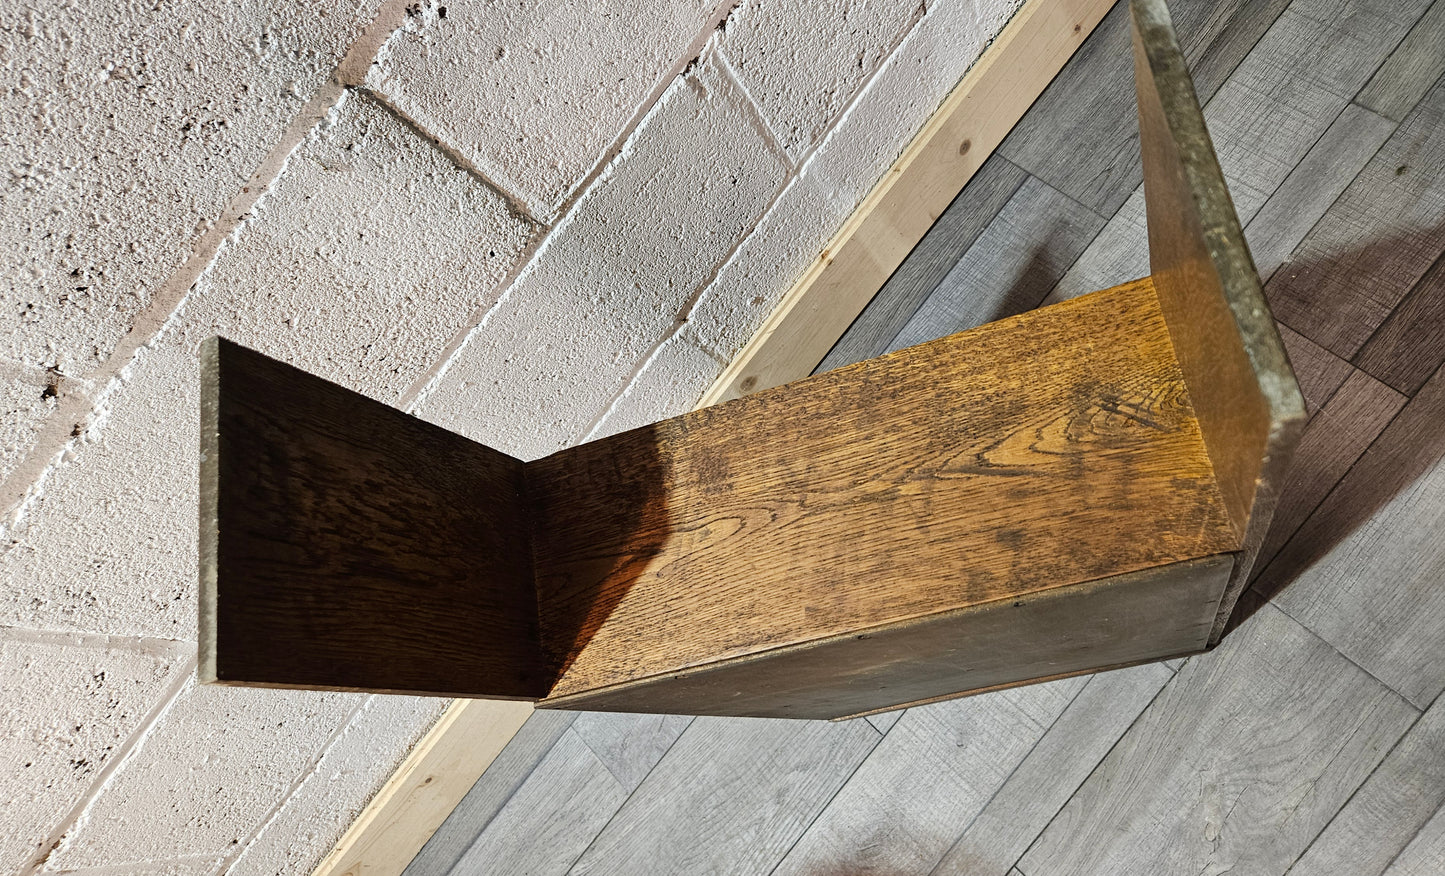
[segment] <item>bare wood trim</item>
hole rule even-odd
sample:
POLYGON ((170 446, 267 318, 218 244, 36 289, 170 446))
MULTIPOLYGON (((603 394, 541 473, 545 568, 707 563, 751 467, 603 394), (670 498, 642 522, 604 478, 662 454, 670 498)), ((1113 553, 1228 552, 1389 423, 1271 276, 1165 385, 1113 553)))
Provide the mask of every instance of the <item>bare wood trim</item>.
POLYGON ((317 876, 392 876, 402 872, 482 773, 499 754, 533 711, 531 703, 487 700, 455 700, 358 817, 331 852, 314 871, 317 876))
MULTIPOLYGON (((700 400, 700 408, 743 394, 737 387, 759 374, 752 389, 774 386, 808 375, 926 231, 928 225, 903 232, 884 216, 905 217, 914 209, 933 223, 1114 4, 1112 0, 1028 0, 846 223, 825 252, 793 287, 762 328, 700 400), (851 276, 844 252, 891 252, 851 276), (931 168, 932 161, 945 161, 947 167, 931 168), (960 154, 964 139, 971 145, 960 154)), ((524 722, 533 709, 530 703, 457 699, 421 741, 314 872, 314 876, 398 876, 524 722)))
POLYGON ((795 380, 811 372, 995 149, 1112 6, 1114 0, 1029 0, 1017 13, 795 285, 701 401, 706 406, 795 380))

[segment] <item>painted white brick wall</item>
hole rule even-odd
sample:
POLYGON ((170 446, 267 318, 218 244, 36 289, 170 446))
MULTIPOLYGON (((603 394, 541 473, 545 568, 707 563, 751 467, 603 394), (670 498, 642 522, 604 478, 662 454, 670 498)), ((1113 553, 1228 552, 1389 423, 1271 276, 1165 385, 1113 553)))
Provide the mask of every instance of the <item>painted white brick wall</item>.
POLYGON ((65 373, 82 378, 102 362, 158 285, 177 269, 196 240, 276 144, 284 128, 333 68, 375 10, 376 0, 337 0, 320 6, 296 0, 143 4, 116 0, 76 4, 9 2, 0 7, 5 63, 0 66, 0 161, 10 177, 0 189, 0 287, 8 306, 0 311, 0 355, 30 366, 57 366, 65 373))
POLYGON ((376 0, 152 5, 105 0, 76 7, 9 4, 0 20, 0 440, 0 872, 140 874, 301 873, 311 869, 438 713, 440 700, 194 687, 197 344, 218 332, 525 458, 688 410, 1007 19, 1014 0, 859 3, 679 0, 596 5, 376 0))

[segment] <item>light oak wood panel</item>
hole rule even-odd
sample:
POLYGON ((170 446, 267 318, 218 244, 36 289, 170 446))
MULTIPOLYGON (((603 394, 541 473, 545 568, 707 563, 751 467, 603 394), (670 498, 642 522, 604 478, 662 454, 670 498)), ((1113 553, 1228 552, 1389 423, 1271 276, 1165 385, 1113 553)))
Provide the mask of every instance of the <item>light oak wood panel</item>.
MULTIPOLYGON (((1237 549, 1237 540, 1223 505, 1150 283, 1146 279, 557 454, 531 464, 529 478, 538 516, 537 571, 544 640, 559 669, 554 698, 749 655, 1237 549)), ((1182 640, 1167 654, 1193 650, 1201 644, 1182 640)))

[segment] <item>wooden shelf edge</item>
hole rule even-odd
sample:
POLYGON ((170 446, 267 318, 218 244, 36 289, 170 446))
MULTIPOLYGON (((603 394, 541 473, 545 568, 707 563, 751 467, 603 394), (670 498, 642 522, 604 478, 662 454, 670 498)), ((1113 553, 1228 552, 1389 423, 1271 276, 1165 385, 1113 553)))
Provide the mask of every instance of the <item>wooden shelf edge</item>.
MULTIPOLYGON (((757 374, 749 390, 778 385, 808 375, 902 260, 1028 109, 1113 5, 1114 0, 1027 0, 834 238, 833 242, 787 293, 760 330, 707 391, 697 406, 704 407, 745 393, 740 387, 757 374), (896 254, 890 266, 852 272, 839 257, 846 251, 863 253, 885 245, 896 254), (913 208, 927 223, 901 235, 883 217, 913 208), (929 163, 952 155, 963 160, 949 161, 943 175, 929 163), (958 156, 960 136, 971 141, 965 156, 958 156)), ((399 876, 532 713, 531 703, 457 699, 425 735, 316 868, 312 876, 399 876)))

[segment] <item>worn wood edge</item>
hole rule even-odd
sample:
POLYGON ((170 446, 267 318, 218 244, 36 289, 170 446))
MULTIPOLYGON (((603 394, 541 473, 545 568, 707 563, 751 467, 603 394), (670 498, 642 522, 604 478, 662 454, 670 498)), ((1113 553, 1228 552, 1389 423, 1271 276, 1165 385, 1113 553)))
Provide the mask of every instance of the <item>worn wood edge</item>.
MULTIPOLYGON (((1253 369, 1270 422, 1263 444, 1263 457, 1241 533, 1241 549, 1229 582, 1222 595, 1208 646, 1217 646, 1246 583, 1272 517, 1282 485, 1307 418, 1305 404, 1250 253, 1208 131, 1186 63, 1164 0, 1130 0, 1131 24, 1140 62, 1149 67, 1166 126, 1170 129, 1188 190, 1192 196, 1206 247, 1249 365, 1253 369)), ((1213 456, 1215 451, 1206 432, 1206 447, 1213 456)))
POLYGON ((785 295, 761 327, 703 397, 702 407, 795 380, 813 370, 1023 115, 1112 6, 1115 0, 1027 0, 819 255, 785 295))
POLYGON ((533 710, 531 703, 488 700, 455 700, 415 747, 313 872, 325 876, 392 876, 402 873, 417 853, 521 727, 533 710))
MULTIPOLYGON (((1112 6, 1115 0, 1027 0, 824 250, 699 401, 699 409, 744 393, 738 387, 760 368, 767 372, 749 390, 779 385, 808 375, 882 286, 887 278, 1028 109, 1112 6), (844 249, 864 251, 897 234, 882 221, 881 210, 918 211, 927 224, 895 245, 904 247, 887 270, 849 273, 846 263, 831 269, 844 249), (949 159, 940 182, 928 166, 930 160, 949 159), (959 155, 960 134, 972 143, 966 155, 959 155)), ((533 709, 532 704, 490 700, 458 700, 452 703, 368 804, 335 847, 312 873, 316 876, 399 876, 519 728, 533 709), (475 726, 494 716, 498 719, 478 743, 475 726), (444 768, 454 774, 448 781, 434 781, 444 768)))
POLYGON ((199 683, 218 683, 216 652, 218 615, 217 610, 219 490, 219 461, 220 338, 213 336, 203 341, 200 348, 200 402, 198 582, 197 679, 199 683))
MULTIPOLYGON (((1023 594, 1015 594, 972 605, 958 607, 780 646, 680 670, 664 672, 538 701, 535 707, 546 709, 584 709, 597 694, 645 688, 662 679, 729 669, 809 651, 818 647, 890 631, 956 621, 963 618, 999 611, 1009 611, 1023 602, 1033 603, 1058 600, 1085 599, 1091 594, 1121 584, 1128 584, 1150 577, 1166 566, 1207 567, 1228 562, 1235 564, 1236 554, 1227 552, 1206 555, 1055 587, 1049 587, 1023 594)), ((1206 650, 1208 642, 1201 642, 1199 649, 1127 663, 1112 664, 967 690, 918 701, 895 704, 831 719, 838 720, 896 710, 911 705, 945 700, 1067 677, 1169 659, 1206 650)))
POLYGON ((1207 647, 1159 657, 1130 661, 1094 668, 1076 670, 1038 678, 989 686, 946 695, 922 699, 866 711, 837 718, 832 721, 844 721, 876 715, 994 692, 1082 676, 1152 664, 1192 656, 1207 652, 1207 647))

